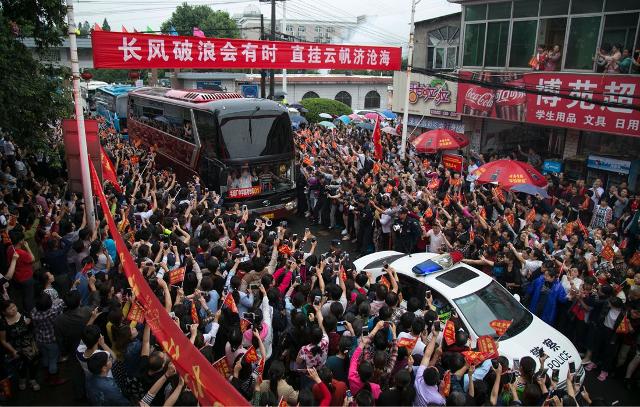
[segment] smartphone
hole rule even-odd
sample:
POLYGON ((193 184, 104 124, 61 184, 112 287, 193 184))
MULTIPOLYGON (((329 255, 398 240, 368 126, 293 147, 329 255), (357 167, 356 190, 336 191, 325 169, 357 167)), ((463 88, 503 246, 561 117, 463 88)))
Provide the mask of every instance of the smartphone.
POLYGON ((320 305, 321 300, 321 296, 316 296, 315 295, 313 304, 316 306, 320 305))
POLYGON ((362 336, 368 336, 369 334, 369 330, 368 326, 363 326, 362 331, 362 336))
POLYGON ((439 321, 434 321, 433 325, 433 329, 437 332, 440 332, 441 330, 441 322, 439 321))
POLYGON ((426 290, 425 295, 426 298, 431 298, 432 294, 431 290, 426 290))
POLYGON ((345 394, 347 398, 351 398, 352 396, 352 394, 350 390, 348 389, 347 389, 345 394))
POLYGON ((248 210, 247 205, 243 205, 242 208, 242 210, 243 212, 248 210))
POLYGON ((255 313, 248 312, 244 312, 246 313, 243 313, 243 318, 249 321, 253 322, 255 318, 255 313))
POLYGON ((292 236, 292 240, 295 241, 297 241, 298 237, 298 236, 297 234, 293 234, 292 236))
POLYGON ((302 280, 301 276, 296 276, 295 281, 295 283, 300 285, 301 283, 302 285, 302 280))
POLYGON ((520 363, 519 359, 515 358, 511 361, 513 361, 513 370, 519 370, 520 368, 520 363))
POLYGON ((389 264, 385 262, 383 265, 383 269, 385 270, 388 269, 389 265, 389 264))
POLYGON ((87 277, 89 278, 93 276, 94 274, 95 273, 91 270, 90 269, 87 273, 87 277))
POLYGON ((575 373, 575 362, 571 361, 570 363, 569 361, 569 370, 571 374, 575 373))
POLYGON ((305 234, 310 232, 310 229, 309 228, 305 228, 305 234))
POLYGON ((187 255, 191 255, 191 251, 190 248, 185 248, 184 252, 186 256, 187 255))
POLYGON ((256 290, 260 288, 260 284, 255 283, 251 283, 250 285, 249 283, 249 289, 254 290, 256 290))
POLYGON ((492 359, 491 362, 493 368, 496 369, 498 368, 499 363, 498 359, 492 359))
POLYGON ((551 380, 556 383, 560 381, 559 380, 560 370, 558 369, 553 369, 552 372, 552 376, 551 380))

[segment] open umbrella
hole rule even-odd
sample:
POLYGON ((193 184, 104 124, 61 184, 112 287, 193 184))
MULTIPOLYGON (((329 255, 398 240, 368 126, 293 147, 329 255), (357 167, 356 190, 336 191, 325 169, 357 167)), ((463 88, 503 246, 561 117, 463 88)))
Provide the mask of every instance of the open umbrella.
POLYGON ((373 131, 374 127, 374 124, 370 123, 359 123, 358 122, 357 127, 360 128, 370 131, 373 131))
POLYGON ((530 184, 539 187, 543 187, 547 185, 547 181, 543 175, 530 165, 524 162, 505 159, 501 159, 487 163, 478 168, 473 174, 478 177, 476 183, 496 183, 505 189, 509 189, 516 185, 525 184, 530 184))
POLYGON ((369 112, 364 115, 365 118, 374 120, 378 118, 380 115, 379 113, 375 112, 369 112))
POLYGON ((288 110, 290 116, 296 116, 300 115, 299 111, 297 109, 289 107, 288 110))
POLYGON ((304 123, 308 123, 307 119, 305 117, 298 115, 294 116, 291 116, 290 119, 292 123, 296 123, 300 124, 304 123))
POLYGON ((300 113, 307 113, 308 111, 308 109, 304 108, 303 105, 299 104, 289 104, 288 107, 297 109, 300 113))
POLYGON ((353 113, 347 116, 353 121, 356 122, 361 122, 363 117, 355 113, 353 113))
POLYGON ((339 120, 345 124, 349 124, 351 121, 351 119, 346 115, 342 115, 337 118, 337 120, 339 120))
POLYGON ((398 136, 398 134, 394 128, 392 127, 386 127, 382 129, 381 130, 381 131, 391 135, 398 136))
POLYGON ((421 134, 412 142, 418 153, 433 153, 442 150, 453 150, 461 148, 469 144, 468 138, 462 134, 450 130, 442 129, 434 129, 421 134))
POLYGON ((379 113, 387 119, 392 120, 398 119, 397 118, 397 114, 396 114, 390 110, 386 109, 384 109, 379 111, 379 113))
POLYGON ((322 121, 317 124, 324 127, 331 129, 336 128, 336 126, 332 123, 328 121, 322 121))
POLYGON ((514 185, 511 189, 512 192, 519 192, 524 193, 530 195, 539 195, 544 198, 550 198, 546 190, 540 187, 530 184, 517 184, 519 185, 514 185))
POLYGON ((330 114, 326 113, 320 113, 318 116, 322 118, 331 119, 334 117, 330 114))

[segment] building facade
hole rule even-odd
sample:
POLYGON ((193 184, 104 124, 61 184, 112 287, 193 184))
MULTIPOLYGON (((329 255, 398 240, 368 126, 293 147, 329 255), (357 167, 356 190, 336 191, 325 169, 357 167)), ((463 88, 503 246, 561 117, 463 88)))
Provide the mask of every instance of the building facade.
MULTIPOLYGON (((296 41, 306 42, 327 43, 338 43, 348 40, 360 23, 363 24, 366 19, 364 15, 353 19, 346 19, 338 21, 334 20, 312 20, 290 19, 286 20, 285 34, 296 41)), ((255 40, 260 39, 261 12, 259 8, 255 6, 249 6, 242 13, 232 16, 240 29, 242 38, 255 40)), ((270 16, 264 15, 264 25, 265 33, 270 33, 270 29, 271 25, 270 16)), ((276 19, 276 32, 282 32, 282 20, 276 19)))
POLYGON ((443 16, 415 22, 414 41, 413 66, 427 69, 450 70, 456 69, 458 65, 458 58, 460 42, 461 12, 457 12, 443 16))
POLYGON ((488 155, 532 148, 547 160, 547 168, 562 171, 568 179, 584 178, 589 184, 598 177, 607 185, 628 184, 632 191, 640 189, 638 181, 640 141, 640 58, 640 2, 624 0, 448 0, 462 5, 458 76, 466 81, 458 85, 457 110, 462 116, 465 132, 471 138, 471 148, 488 155), (626 50, 619 64, 609 63, 603 57, 615 55, 617 49, 626 50))
MULTIPOLYGON (((64 39, 60 46, 53 46, 45 50, 38 50, 34 38, 24 38, 23 43, 32 53, 36 59, 47 65, 71 67, 70 52, 70 48, 69 39, 64 39)), ((78 57, 80 70, 93 67, 93 58, 92 47, 90 38, 79 38, 77 40, 78 57)))

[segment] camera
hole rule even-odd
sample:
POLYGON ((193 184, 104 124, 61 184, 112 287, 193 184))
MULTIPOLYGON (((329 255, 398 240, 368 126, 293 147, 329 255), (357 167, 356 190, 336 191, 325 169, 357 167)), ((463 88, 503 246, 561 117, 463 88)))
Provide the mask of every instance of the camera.
POLYGON ((320 305, 321 300, 321 296, 315 296, 314 298, 313 305, 317 306, 320 305))

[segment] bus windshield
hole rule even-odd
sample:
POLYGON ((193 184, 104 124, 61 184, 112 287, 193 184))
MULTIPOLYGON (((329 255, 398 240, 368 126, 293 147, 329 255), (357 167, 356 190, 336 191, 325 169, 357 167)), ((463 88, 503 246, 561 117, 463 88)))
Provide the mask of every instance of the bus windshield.
POLYGON ((220 130, 224 143, 219 155, 221 159, 242 159, 287 154, 293 154, 293 139, 291 135, 291 127, 289 117, 287 113, 276 115, 265 115, 260 112, 253 114, 249 112, 245 115, 220 119, 220 130))
POLYGON ((278 162, 256 163, 250 165, 234 166, 229 167, 226 183, 226 192, 225 196, 232 199, 288 191, 294 187, 293 170, 291 161, 276 161, 278 162))

